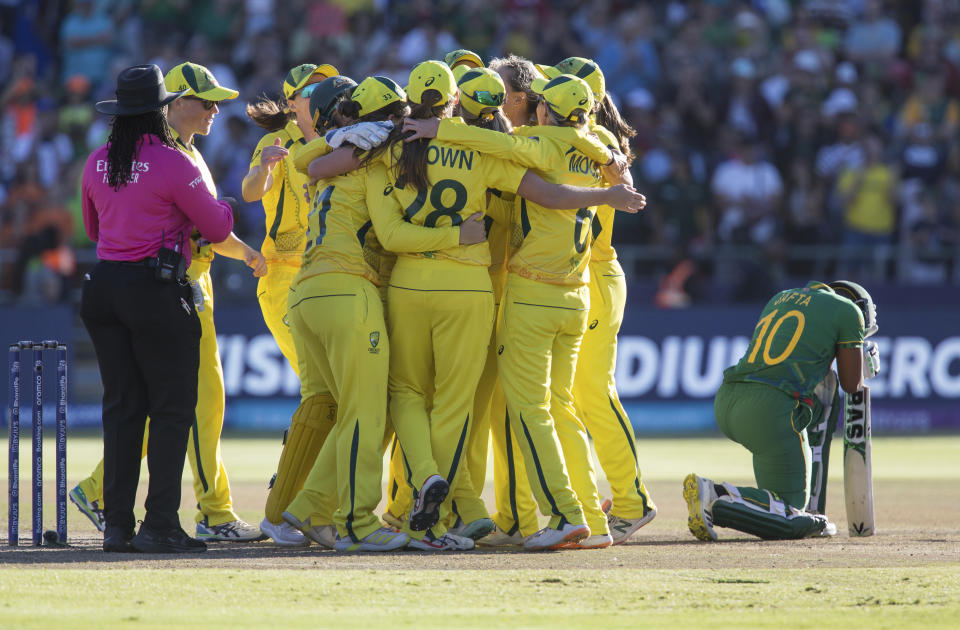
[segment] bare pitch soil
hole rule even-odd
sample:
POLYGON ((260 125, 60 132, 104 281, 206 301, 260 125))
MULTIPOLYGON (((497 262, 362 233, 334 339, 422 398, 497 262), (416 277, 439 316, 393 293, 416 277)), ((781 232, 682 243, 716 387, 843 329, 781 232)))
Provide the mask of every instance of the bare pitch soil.
MULTIPOLYGON (((268 542, 211 544, 208 553, 192 556, 105 554, 100 550, 101 539, 91 525, 70 504, 71 547, 66 549, 15 547, 0 546, 0 565, 85 569, 206 568, 250 569, 377 570, 572 569, 588 570, 626 568, 630 569, 827 568, 917 567, 960 562, 960 497, 954 481, 876 481, 878 535, 868 538, 848 538, 840 483, 830 485, 828 512, 841 531, 835 538, 784 542, 765 542, 720 529, 721 542, 707 545, 694 539, 686 529, 686 509, 677 482, 647 483, 659 510, 658 517, 624 545, 601 550, 536 553, 480 549, 461 553, 406 552, 387 554, 340 554, 313 546, 306 548, 279 548, 268 542)), ((236 505, 262 505, 263 483, 233 483, 236 505)), ((241 516, 256 523, 262 515, 241 511, 241 516)), ((192 488, 184 486, 184 499, 192 498, 192 488)), ((493 505, 492 496, 486 496, 488 507, 493 505)), ((187 526, 189 511, 181 518, 187 526)))

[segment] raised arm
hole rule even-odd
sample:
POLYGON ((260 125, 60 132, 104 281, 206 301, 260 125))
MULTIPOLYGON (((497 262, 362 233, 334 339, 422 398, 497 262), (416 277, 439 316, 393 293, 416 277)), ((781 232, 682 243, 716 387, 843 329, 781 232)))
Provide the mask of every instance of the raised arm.
POLYGON ((616 209, 630 213, 636 213, 646 206, 646 197, 627 185, 619 185, 606 188, 588 188, 563 184, 555 184, 547 182, 534 172, 528 170, 517 191, 520 195, 548 209, 568 209, 602 205, 608 205, 616 209))
POLYGON ((273 144, 267 144, 263 146, 258 145, 253 157, 249 171, 242 181, 241 192, 243 199, 248 203, 260 200, 273 185, 272 173, 277 164, 288 155, 289 151, 281 145, 280 137, 276 137, 273 144))

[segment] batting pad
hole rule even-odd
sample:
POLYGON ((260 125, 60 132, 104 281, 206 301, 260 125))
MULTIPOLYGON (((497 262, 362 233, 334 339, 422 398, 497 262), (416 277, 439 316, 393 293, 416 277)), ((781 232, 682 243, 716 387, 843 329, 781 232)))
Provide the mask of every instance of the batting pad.
POLYGON ((332 396, 328 394, 318 394, 301 402, 293 416, 290 429, 281 454, 276 477, 268 495, 265 508, 265 516, 272 523, 277 524, 282 522, 282 514, 303 486, 316 458, 326 439, 336 423, 337 406, 332 396))
POLYGON ((839 385, 836 373, 832 370, 828 370, 827 374, 813 391, 822 408, 814 408, 814 418, 807 430, 812 459, 810 497, 807 508, 810 513, 825 514, 829 459, 831 441, 838 425, 841 409, 839 385))
POLYGON ((822 522, 811 515, 786 504, 769 491, 752 488, 740 488, 724 482, 727 494, 719 497, 711 506, 714 525, 735 529, 768 540, 783 540, 804 538, 823 529, 822 522))

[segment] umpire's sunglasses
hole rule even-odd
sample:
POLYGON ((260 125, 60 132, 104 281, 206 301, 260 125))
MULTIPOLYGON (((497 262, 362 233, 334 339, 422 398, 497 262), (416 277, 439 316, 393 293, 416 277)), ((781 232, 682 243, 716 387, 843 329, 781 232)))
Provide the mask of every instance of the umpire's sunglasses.
POLYGON ((205 110, 212 110, 215 106, 219 106, 222 101, 216 101, 203 99, 195 96, 185 96, 184 99, 198 101, 202 103, 205 110))
POLYGON ((492 93, 486 90, 479 90, 471 94, 465 94, 469 97, 481 105, 493 107, 498 107, 502 105, 504 100, 504 93, 492 93))

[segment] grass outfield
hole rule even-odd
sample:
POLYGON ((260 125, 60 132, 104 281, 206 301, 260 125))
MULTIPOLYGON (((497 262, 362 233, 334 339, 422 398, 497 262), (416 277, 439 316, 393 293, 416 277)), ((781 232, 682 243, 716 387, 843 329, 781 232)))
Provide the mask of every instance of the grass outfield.
MULTIPOLYGON (((639 442, 645 480, 660 511, 657 518, 623 546, 594 551, 539 553, 480 551, 455 554, 337 554, 317 548, 279 549, 268 543, 216 544, 199 558, 102 555, 96 530, 71 504, 68 511, 72 548, 63 550, 0 547, 0 628, 105 627, 293 627, 306 623, 321 627, 432 628, 687 627, 691 626, 905 628, 953 627, 960 616, 960 504, 958 500, 960 437, 878 438, 873 441, 878 535, 865 539, 847 538, 842 497, 841 447, 835 442, 827 511, 842 533, 830 540, 764 542, 721 529, 719 544, 700 544, 687 532, 679 482, 688 471, 745 484, 752 478, 749 453, 721 439, 658 439, 639 442)), ((260 520, 268 480, 280 452, 279 440, 228 438, 222 449, 239 514, 253 523, 260 520)), ((70 437, 68 477, 71 487, 92 469, 100 455, 100 441, 95 437, 70 437)), ((24 447, 21 459, 21 542, 30 537, 29 453, 24 447)), ((52 442, 45 463, 46 528, 54 527, 52 442)), ((181 517, 186 526, 193 520, 193 500, 188 468, 181 517)), ((0 535, 6 535, 6 495, 0 505, 0 535)), ((493 507, 490 479, 484 496, 493 507)))

